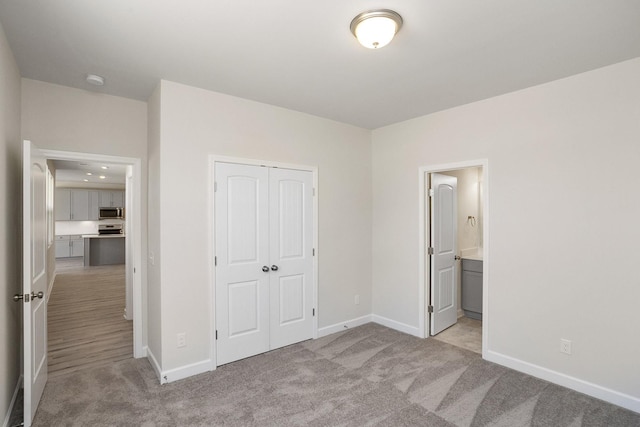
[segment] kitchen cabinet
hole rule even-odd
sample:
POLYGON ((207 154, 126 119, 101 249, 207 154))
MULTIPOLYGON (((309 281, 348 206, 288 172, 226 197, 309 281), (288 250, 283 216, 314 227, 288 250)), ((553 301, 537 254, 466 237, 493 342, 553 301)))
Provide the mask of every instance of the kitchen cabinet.
POLYGON ((84 220, 89 220, 89 190, 60 188, 55 190, 55 198, 54 202, 55 210, 55 217, 56 221, 66 221, 75 220, 79 221, 84 220))
POLYGON ((124 207, 124 191, 114 190, 100 190, 100 203, 99 207, 124 207))
POLYGON ((55 190, 55 221, 81 221, 90 220, 95 221, 99 219, 99 207, 124 207, 125 200, 124 195, 125 192, 120 190, 105 190, 79 189, 59 188, 55 190))
POLYGON ((94 221, 99 219, 100 195, 100 190, 89 190, 89 220, 94 221))
POLYGON ((84 255, 84 240, 81 235, 61 235, 55 237, 55 254, 56 258, 80 257, 84 255))

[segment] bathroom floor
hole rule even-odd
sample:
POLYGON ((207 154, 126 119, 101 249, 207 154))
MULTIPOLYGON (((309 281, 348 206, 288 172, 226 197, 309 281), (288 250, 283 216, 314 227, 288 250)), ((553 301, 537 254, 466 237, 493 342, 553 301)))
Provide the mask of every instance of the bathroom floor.
POLYGON ((437 340, 478 353, 482 353, 482 321, 469 318, 464 316, 457 319, 457 323, 433 337, 437 340))

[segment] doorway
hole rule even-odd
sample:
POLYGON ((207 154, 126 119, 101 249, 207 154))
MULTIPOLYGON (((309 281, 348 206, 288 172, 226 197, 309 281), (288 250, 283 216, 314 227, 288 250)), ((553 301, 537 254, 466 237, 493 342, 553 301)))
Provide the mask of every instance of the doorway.
POLYGON ((480 353, 485 354, 487 348, 488 324, 487 302, 488 290, 488 194, 488 160, 476 160, 467 162, 427 166, 420 168, 419 188, 421 193, 420 208, 420 327, 422 336, 430 337, 480 353), (455 285, 447 287, 443 296, 437 293, 444 288, 438 281, 453 275, 455 285), (446 183, 443 201, 439 207, 438 194, 433 191, 442 182, 446 183), (438 234, 443 234, 442 230, 435 230, 434 226, 445 227, 444 236, 454 236, 451 244, 443 243, 438 234), (437 218, 443 213, 456 217, 448 222, 437 218), (455 203, 447 202, 447 193, 455 194, 455 203), (437 317, 440 309, 446 316, 437 317), (452 268, 446 270, 448 263, 452 268), (443 322, 442 317, 448 317, 443 322))
POLYGON ((133 358, 144 357, 142 313, 143 301, 141 270, 142 250, 142 221, 141 202, 142 198, 141 173, 141 160, 137 158, 131 158, 106 155, 48 150, 42 149, 41 152, 47 160, 58 161, 96 163, 108 165, 118 165, 126 170, 125 174, 126 184, 125 191, 120 192, 125 204, 127 231, 125 242, 126 248, 125 268, 122 273, 126 286, 122 316, 131 319, 133 324, 133 358))

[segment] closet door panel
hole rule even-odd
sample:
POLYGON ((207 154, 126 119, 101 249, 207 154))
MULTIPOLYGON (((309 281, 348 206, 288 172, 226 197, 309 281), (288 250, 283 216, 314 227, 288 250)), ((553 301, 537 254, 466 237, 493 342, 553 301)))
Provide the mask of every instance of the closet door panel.
POLYGON ((270 284, 270 318, 271 348, 277 348, 312 338, 313 330, 312 318, 313 314, 313 260, 312 256, 313 234, 313 181, 312 172, 274 168, 269 170, 270 202, 270 252, 271 265, 278 269, 271 271, 270 284))
POLYGON ((269 242, 268 201, 268 172, 266 168, 233 164, 217 163, 215 171, 217 190, 215 194, 215 241, 217 258, 215 303, 216 307, 217 351, 217 364, 219 365, 255 355, 269 350, 269 273, 262 270, 268 263, 269 242))

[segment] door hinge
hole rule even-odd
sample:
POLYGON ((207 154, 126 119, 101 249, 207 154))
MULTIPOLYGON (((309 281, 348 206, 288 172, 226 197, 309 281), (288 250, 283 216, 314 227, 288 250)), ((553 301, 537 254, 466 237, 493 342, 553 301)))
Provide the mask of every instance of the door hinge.
POLYGON ((312 256, 315 256, 315 248, 313 248, 312 251, 312 256))
POLYGON ((217 256, 214 256, 214 266, 217 266, 217 256))
POLYGON ((315 308, 313 308, 312 311, 312 316, 315 317, 315 308))
POLYGON ((134 275, 136 273, 136 269, 134 266, 133 271, 134 275))
POLYGON ((427 307, 428 313, 433 313, 434 310, 432 305, 430 305, 427 307))
POLYGON ((215 340, 218 340, 218 332, 216 329, 215 334, 215 340))
POLYGON ((217 192, 217 183, 218 182, 214 181, 214 192, 217 192))
POLYGON ((433 247, 429 247, 427 248, 428 252, 428 255, 433 255, 434 253, 434 249, 433 247))
POLYGON ((428 193, 429 197, 433 197, 434 195, 434 188, 433 190, 432 188, 428 190, 428 193))

